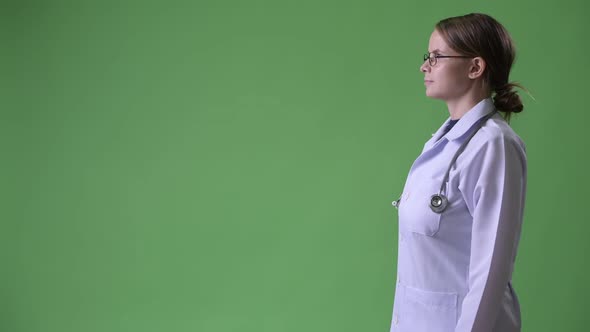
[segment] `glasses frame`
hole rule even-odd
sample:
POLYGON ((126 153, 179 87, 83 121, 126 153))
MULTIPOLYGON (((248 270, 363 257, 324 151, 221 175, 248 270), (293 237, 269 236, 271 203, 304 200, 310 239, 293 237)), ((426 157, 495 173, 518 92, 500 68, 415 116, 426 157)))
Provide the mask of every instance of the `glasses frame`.
POLYGON ((424 62, 428 60, 431 67, 436 65, 439 58, 472 58, 471 56, 459 55, 442 55, 430 52, 425 54, 424 53, 424 58, 423 60, 424 62), (433 56, 430 55, 432 54, 433 56))

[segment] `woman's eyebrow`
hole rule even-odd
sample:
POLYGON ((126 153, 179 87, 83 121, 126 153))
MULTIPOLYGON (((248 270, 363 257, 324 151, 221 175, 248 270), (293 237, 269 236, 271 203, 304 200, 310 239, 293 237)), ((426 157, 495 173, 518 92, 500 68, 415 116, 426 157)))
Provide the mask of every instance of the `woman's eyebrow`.
POLYGON ((434 49, 436 50, 429 51, 429 53, 440 53, 442 52, 438 49, 434 49))

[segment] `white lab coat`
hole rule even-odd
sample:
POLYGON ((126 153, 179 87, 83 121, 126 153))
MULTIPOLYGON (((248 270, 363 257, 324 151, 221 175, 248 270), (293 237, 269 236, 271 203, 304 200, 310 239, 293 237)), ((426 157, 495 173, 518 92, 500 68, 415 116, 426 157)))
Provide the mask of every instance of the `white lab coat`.
POLYGON ((464 115, 447 134, 440 138, 449 118, 425 145, 423 151, 411 167, 399 204, 399 229, 397 279, 391 327, 391 332, 519 332, 521 324, 519 302, 512 286, 511 280, 521 229, 525 199, 527 171, 525 145, 498 112, 493 115, 473 137, 456 161, 451 171, 446 193, 450 204, 442 214, 436 214, 429 207, 431 195, 438 193, 445 173, 456 151, 475 126, 476 122, 495 108, 490 98, 481 101, 464 115))

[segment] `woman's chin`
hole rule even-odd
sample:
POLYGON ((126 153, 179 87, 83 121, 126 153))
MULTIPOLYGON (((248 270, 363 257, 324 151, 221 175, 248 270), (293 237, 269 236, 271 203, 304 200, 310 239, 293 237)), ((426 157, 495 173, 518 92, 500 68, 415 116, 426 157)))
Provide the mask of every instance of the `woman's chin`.
POLYGON ((425 92, 426 96, 430 98, 436 99, 440 99, 440 98, 436 92, 431 90, 427 88, 425 92))

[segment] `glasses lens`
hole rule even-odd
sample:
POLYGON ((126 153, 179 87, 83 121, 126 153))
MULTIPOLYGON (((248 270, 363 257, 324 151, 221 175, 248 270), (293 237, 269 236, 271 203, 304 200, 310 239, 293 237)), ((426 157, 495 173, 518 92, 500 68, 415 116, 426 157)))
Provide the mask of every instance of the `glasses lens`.
POLYGON ((428 60, 430 65, 430 66, 434 66, 436 63, 436 57, 434 53, 428 53, 424 54, 424 61, 428 60))
POLYGON ((429 53, 429 63, 432 67, 433 66, 436 64, 437 59, 435 54, 433 53, 429 53))

